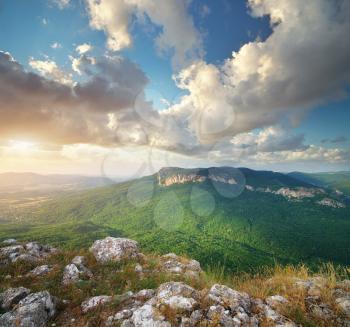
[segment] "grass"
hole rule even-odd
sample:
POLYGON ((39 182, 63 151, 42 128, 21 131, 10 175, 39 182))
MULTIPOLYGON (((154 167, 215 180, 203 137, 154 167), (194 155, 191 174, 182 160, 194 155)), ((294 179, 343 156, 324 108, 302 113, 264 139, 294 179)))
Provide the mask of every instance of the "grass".
MULTIPOLYGON (((47 290, 58 298, 68 300, 68 304, 63 307, 65 314, 59 314, 54 321, 58 325, 70 326, 68 321, 74 317, 74 326, 84 326, 88 321, 90 326, 97 326, 109 316, 122 308, 123 294, 129 291, 137 292, 142 289, 155 289, 161 284, 168 281, 182 281, 201 291, 201 306, 206 307, 205 295, 210 287, 216 283, 224 284, 236 290, 248 293, 252 297, 264 299, 269 296, 278 294, 287 298, 290 302, 283 310, 283 315, 304 326, 327 326, 315 317, 310 317, 305 306, 305 291, 294 284, 297 279, 306 280, 317 276, 324 278, 326 282, 321 294, 321 300, 336 310, 331 295, 333 289, 338 281, 350 277, 350 268, 335 267, 331 264, 322 265, 318 272, 313 272, 305 265, 292 266, 294 265, 268 267, 262 268, 260 272, 253 274, 249 273, 227 274, 224 267, 212 268, 203 273, 200 279, 188 278, 161 273, 157 269, 160 263, 160 258, 155 255, 148 255, 142 263, 145 272, 141 276, 135 272, 136 262, 132 261, 125 262, 104 264, 98 263, 90 252, 84 249, 72 251, 62 250, 45 260, 45 264, 51 264, 54 268, 48 275, 40 277, 30 277, 26 274, 38 264, 20 262, 0 267, 0 291, 13 287, 25 286, 35 292, 43 290, 47 290), (86 266, 92 271, 94 278, 90 280, 86 279, 78 283, 66 286, 62 285, 62 276, 64 267, 77 255, 83 255, 87 261, 86 266), (79 305, 87 298, 99 295, 113 295, 113 302, 88 314, 83 315, 79 305)), ((159 312, 171 321, 176 321, 176 315, 170 307, 162 306, 159 312)))

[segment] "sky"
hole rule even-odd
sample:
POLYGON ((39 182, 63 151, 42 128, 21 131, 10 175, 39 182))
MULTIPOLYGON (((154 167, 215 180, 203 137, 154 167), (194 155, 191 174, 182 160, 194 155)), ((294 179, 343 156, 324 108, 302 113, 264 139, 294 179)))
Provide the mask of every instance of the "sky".
POLYGON ((0 171, 31 171, 39 173, 57 173, 132 177, 152 173, 164 166, 200 167, 224 165, 281 171, 328 171, 349 170, 350 156, 350 37, 350 1, 343 0, 154 0, 3 0, 0 4, 0 171))

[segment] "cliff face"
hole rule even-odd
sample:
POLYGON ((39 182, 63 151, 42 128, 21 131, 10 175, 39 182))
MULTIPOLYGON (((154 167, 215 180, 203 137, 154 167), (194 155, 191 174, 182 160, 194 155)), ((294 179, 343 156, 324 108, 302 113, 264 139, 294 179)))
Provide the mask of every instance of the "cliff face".
POLYGON ((188 169, 174 168, 170 167, 168 168, 162 168, 158 173, 158 181, 159 185, 168 186, 175 184, 196 183, 200 183, 204 182, 208 180, 215 182, 233 185, 239 184, 239 182, 235 176, 238 170, 233 168, 230 172, 228 169, 230 168, 222 168, 194 169, 188 169))

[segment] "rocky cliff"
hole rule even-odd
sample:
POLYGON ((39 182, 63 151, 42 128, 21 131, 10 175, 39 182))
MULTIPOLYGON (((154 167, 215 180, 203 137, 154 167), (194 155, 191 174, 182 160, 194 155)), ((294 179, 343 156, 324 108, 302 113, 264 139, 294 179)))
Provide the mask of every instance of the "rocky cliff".
POLYGON ((286 269, 265 277, 252 275, 251 279, 234 277, 226 279, 230 285, 225 285, 203 271, 199 262, 170 253, 162 256, 146 255, 141 252, 137 242, 123 238, 108 237, 94 242, 88 251, 84 250, 68 252, 39 244, 35 242, 20 243, 12 239, 5 241, 0 248, 0 327, 84 326, 117 326, 130 327, 153 326, 161 327, 182 326, 280 326, 350 326, 350 280, 336 280, 336 275, 324 275, 310 276, 304 268, 297 270, 286 269))

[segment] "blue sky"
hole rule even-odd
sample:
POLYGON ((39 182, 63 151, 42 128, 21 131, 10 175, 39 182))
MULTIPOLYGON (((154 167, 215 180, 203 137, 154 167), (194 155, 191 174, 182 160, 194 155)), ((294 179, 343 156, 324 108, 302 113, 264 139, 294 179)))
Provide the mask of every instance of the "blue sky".
MULTIPOLYGON (((187 6, 184 1, 179 1, 179 8, 173 6, 170 10, 179 9, 179 26, 162 21, 162 15, 148 3, 140 0, 137 8, 124 6, 129 13, 127 31, 132 36, 132 45, 113 50, 106 43, 118 26, 113 26, 113 21, 103 21, 103 15, 99 15, 98 8, 93 0, 51 0, 4 0, 0 6, 0 50, 8 53, 27 70, 49 79, 55 79, 52 72, 38 71, 38 66, 29 62, 34 61, 42 65, 50 62, 72 80, 70 84, 87 82, 91 76, 78 73, 72 67, 73 58, 81 60, 76 50, 77 45, 88 44, 93 48, 85 55, 91 58, 108 58, 118 56, 127 59, 147 77, 148 81, 142 88, 145 94, 145 100, 152 100, 154 111, 165 111, 175 104, 188 105, 182 98, 187 96, 196 103, 198 80, 193 79, 193 83, 179 88, 173 78, 189 71, 192 64, 202 67, 196 76, 207 70, 209 75, 212 68, 220 77, 223 89, 213 91, 228 97, 224 104, 212 104, 214 108, 224 106, 229 101, 234 101, 226 91, 230 87, 238 89, 239 84, 228 84, 224 80, 229 74, 227 61, 235 71, 235 78, 244 71, 242 61, 255 51, 259 51, 259 44, 271 43, 267 49, 273 49, 272 34, 283 34, 282 25, 289 25, 299 33, 297 29, 302 27, 304 17, 299 17, 300 25, 281 17, 281 28, 273 22, 273 0, 265 0, 267 7, 262 7, 257 2, 249 7, 246 1, 210 0, 194 0, 187 6), (182 22, 194 24, 188 34, 192 33, 199 39, 195 49, 200 55, 176 67, 174 61, 182 37, 191 41, 186 30, 181 30, 182 22), (175 46, 161 55, 156 43, 157 38, 166 30, 175 30, 175 35, 167 34, 175 39, 164 42, 175 46), (240 53, 239 67, 239 71, 232 57, 232 52, 240 53), (246 56, 241 49, 250 44, 253 45, 246 56), (93 26, 93 19, 100 19, 101 27, 93 26), (93 15, 92 7, 97 10, 93 15)), ((267 151, 276 157, 276 151, 300 151, 301 147, 313 146, 325 149, 337 149, 343 151, 342 155, 347 158, 350 144, 350 100, 347 94, 348 88, 347 82, 339 82, 334 75, 337 87, 332 94, 311 98, 300 104, 300 108, 305 108, 296 123, 282 123, 292 113, 293 99, 284 105, 289 109, 275 108, 277 118, 263 118, 275 114, 269 112, 267 107, 260 112, 261 118, 258 123, 250 117, 247 124, 245 119, 227 136, 240 139, 246 132, 245 140, 250 134, 263 138, 253 141, 252 146, 265 142, 264 131, 272 126, 278 131, 269 133, 282 139, 276 147, 276 139, 272 151, 261 150, 263 157, 267 151), (282 144, 295 144, 289 138, 295 138, 298 134, 302 140, 293 148, 283 148, 282 144), (344 93, 340 99, 336 93, 344 93), (288 132, 281 132, 285 127, 288 132)), ((189 150, 184 150, 181 142, 194 144, 191 151, 199 146, 204 148, 199 151, 202 158, 206 148, 196 131, 191 131, 191 138, 186 134, 193 124, 189 122, 182 135, 176 135, 177 145, 169 145, 167 140, 165 150, 179 147, 179 153, 188 155, 189 150)), ((193 108, 180 109, 189 121, 199 109, 194 103, 193 108)), ((347 167, 348 161, 344 160, 333 165, 334 169, 347 167)), ((219 111, 216 116, 224 124, 225 114, 219 111)), ((292 52, 297 43, 291 38, 289 44, 292 52)), ((323 0, 318 0, 310 10, 317 11, 317 3, 322 4, 323 0)), ((236 150, 232 152, 232 163, 239 161, 235 156, 236 150)), ((244 106, 236 111, 249 112, 255 108, 243 109, 244 106)), ((274 107, 274 103, 267 101, 262 106, 274 107)), ((75 141, 66 143, 60 142, 59 146, 73 145, 75 141)), ((258 103, 264 103, 266 99, 258 99, 258 103)), ((291 0, 286 6, 295 6, 291 0)), ((205 93, 212 92, 209 86, 205 93)), ((96 141, 97 146, 106 146, 96 141)), ((239 146, 239 141, 231 141, 239 146)), ((240 100, 240 106, 245 101, 240 100)), ((295 103, 301 102, 296 98, 295 103)), ((279 39, 275 43, 284 41, 279 39)))

